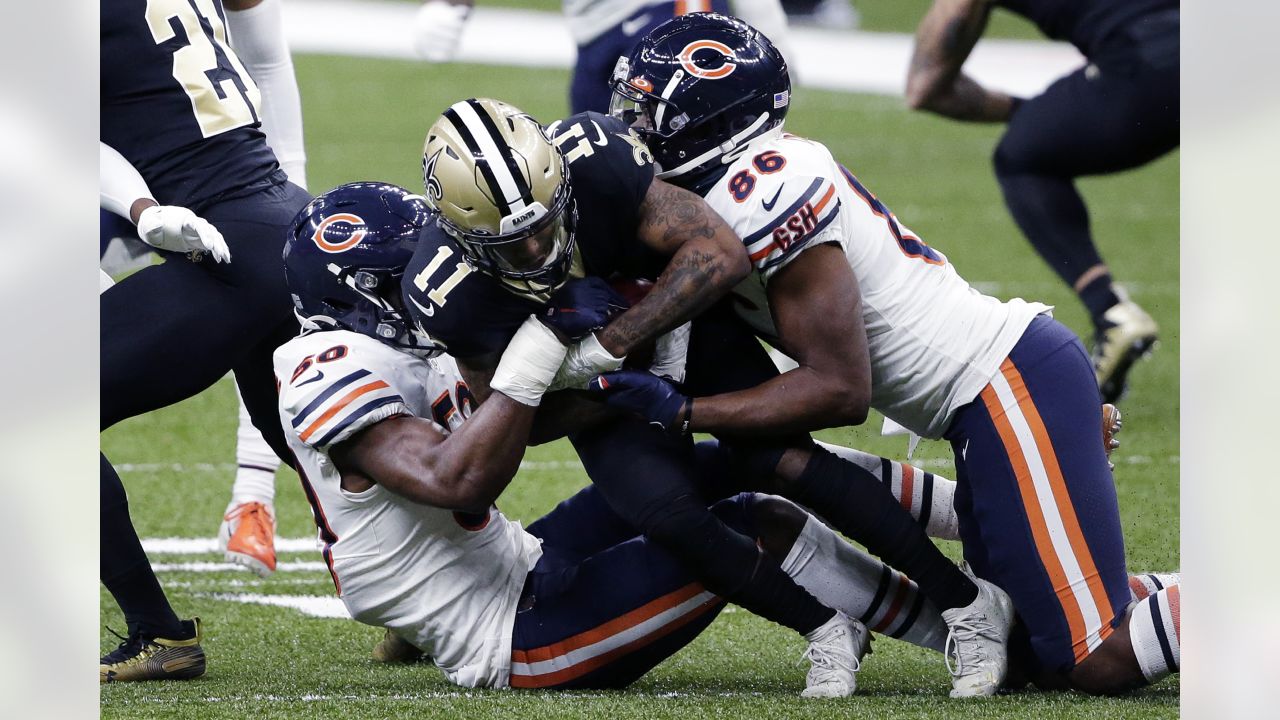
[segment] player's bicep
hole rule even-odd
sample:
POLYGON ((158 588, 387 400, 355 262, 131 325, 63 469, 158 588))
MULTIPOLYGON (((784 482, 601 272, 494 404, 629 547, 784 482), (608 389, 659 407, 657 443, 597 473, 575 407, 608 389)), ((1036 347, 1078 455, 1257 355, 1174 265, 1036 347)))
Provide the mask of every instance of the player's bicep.
POLYGON ((870 366, 865 329, 862 318, 860 293, 856 279, 840 245, 824 243, 809 248, 777 272, 769 281, 768 294, 774 322, 785 350, 800 364, 811 368, 836 381, 850 385, 849 390, 870 392, 870 366))
POLYGON ((729 243, 737 244, 735 231, 700 196, 671 184, 655 179, 650 185, 641 204, 637 235, 641 242, 660 254, 670 256, 691 240, 719 240, 728 248, 733 247, 729 243))
POLYGON ((345 480, 350 478, 363 479, 377 484, 396 494, 415 502, 448 507, 453 499, 451 487, 424 462, 425 456, 444 440, 444 436, 430 421, 408 415, 397 415, 368 426, 329 449, 330 458, 345 480))

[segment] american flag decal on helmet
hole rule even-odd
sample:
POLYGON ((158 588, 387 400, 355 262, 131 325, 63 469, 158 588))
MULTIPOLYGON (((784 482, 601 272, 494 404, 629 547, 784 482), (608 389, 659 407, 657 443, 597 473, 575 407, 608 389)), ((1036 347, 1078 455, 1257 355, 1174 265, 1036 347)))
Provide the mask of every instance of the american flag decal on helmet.
POLYGON ((773 94, 773 107, 776 109, 786 107, 789 103, 789 89, 781 92, 773 94))

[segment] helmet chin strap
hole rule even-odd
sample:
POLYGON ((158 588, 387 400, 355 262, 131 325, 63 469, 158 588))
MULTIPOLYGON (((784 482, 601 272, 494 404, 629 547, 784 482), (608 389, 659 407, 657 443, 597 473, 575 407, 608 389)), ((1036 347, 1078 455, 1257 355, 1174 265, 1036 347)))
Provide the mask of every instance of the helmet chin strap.
POLYGON ((761 127, 771 118, 768 112, 762 114, 746 128, 730 137, 729 139, 672 169, 659 168, 655 175, 660 179, 666 179, 682 175, 712 159, 726 154, 734 150, 761 127))

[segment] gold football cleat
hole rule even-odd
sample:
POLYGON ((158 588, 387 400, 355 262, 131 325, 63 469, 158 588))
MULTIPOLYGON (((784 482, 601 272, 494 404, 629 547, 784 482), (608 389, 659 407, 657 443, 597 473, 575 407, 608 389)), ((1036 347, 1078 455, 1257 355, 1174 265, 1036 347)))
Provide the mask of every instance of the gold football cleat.
POLYGON ((1121 413, 1116 406, 1105 402, 1102 406, 1102 434, 1105 452, 1110 468, 1114 470, 1114 464, 1111 460, 1111 456, 1114 450, 1118 448, 1120 444, 1117 435, 1122 427, 1121 413))
POLYGON ((203 675, 206 670, 206 657, 200 644, 202 633, 199 617, 182 622, 183 628, 191 630, 191 638, 178 640, 133 634, 123 640, 117 648, 100 660, 100 683, 171 679, 191 679, 203 675))
POLYGON ((414 662, 424 657, 424 653, 416 647, 396 634, 390 629, 386 629, 384 637, 374 648, 372 652, 372 658, 376 662, 389 664, 414 662))
POLYGON ((1092 355, 1097 381, 1104 402, 1115 402, 1123 395, 1127 387, 1127 376, 1134 362, 1150 353, 1157 340, 1158 328, 1154 320, 1137 304, 1126 299, 1106 311, 1103 315, 1103 324, 1095 336, 1095 344, 1092 355))

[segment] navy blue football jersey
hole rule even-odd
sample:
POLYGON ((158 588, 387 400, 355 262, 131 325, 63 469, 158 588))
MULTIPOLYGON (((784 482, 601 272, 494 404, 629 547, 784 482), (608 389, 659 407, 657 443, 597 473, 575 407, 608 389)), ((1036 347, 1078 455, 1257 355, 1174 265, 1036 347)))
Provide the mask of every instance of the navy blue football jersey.
POLYGON ((224 11, 220 0, 102 0, 100 4, 100 106, 101 140, 118 151, 137 168, 160 203, 198 208, 211 200, 238 196, 285 180, 259 126, 259 91, 227 42, 224 11))
POLYGON ((1032 21, 1047 37, 1072 43, 1087 57, 1093 57, 1113 41, 1124 41, 1119 31, 1144 15, 1162 11, 1175 10, 1179 7, 1179 0, 997 0, 997 4, 1032 21))
MULTIPOLYGON (((650 154, 638 136, 620 121, 597 113, 583 113, 553 124, 549 128, 558 147, 566 156, 577 216, 574 275, 655 279, 668 259, 648 248, 636 238, 641 205, 655 174, 650 154)), ((501 281, 471 268, 454 240, 432 222, 423 231, 420 243, 406 270, 402 287, 406 305, 412 318, 454 357, 467 358, 502 351, 526 317, 542 308, 542 302, 517 293, 501 281)))

